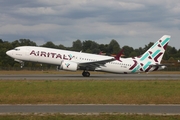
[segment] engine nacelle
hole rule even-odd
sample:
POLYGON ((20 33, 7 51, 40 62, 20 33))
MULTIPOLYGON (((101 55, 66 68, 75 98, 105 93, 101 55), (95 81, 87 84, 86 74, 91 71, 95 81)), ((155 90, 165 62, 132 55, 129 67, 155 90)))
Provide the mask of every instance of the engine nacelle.
POLYGON ((77 63, 72 62, 67 60, 65 60, 61 63, 60 68, 62 70, 75 71, 79 68, 78 67, 77 63))

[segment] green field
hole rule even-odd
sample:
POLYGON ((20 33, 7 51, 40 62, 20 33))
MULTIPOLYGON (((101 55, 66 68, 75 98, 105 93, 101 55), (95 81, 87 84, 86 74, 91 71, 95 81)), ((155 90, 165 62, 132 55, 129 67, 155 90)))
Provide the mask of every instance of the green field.
POLYGON ((129 80, 120 81, 116 80, 100 80, 102 81, 94 80, 63 80, 58 81, 50 80, 43 80, 45 81, 38 80, 34 81, 26 80, 18 80, 14 81, 0 80, 0 104, 180 104, 180 80, 160 80, 158 81, 154 80, 149 81, 143 80, 139 81, 129 80))

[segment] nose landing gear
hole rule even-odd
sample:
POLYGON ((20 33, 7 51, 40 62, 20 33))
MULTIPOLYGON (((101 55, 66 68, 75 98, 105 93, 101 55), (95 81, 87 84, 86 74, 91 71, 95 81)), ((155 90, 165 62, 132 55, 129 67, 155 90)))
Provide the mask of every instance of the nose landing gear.
POLYGON ((16 61, 20 63, 21 64, 21 68, 25 67, 24 66, 24 62, 20 60, 16 59, 13 59, 16 61))

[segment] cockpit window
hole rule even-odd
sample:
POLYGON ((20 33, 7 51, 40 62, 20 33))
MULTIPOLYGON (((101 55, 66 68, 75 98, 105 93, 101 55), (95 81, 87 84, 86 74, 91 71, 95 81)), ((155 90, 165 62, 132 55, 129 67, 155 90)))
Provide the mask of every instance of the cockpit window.
POLYGON ((13 50, 19 51, 21 49, 16 48, 13 50))

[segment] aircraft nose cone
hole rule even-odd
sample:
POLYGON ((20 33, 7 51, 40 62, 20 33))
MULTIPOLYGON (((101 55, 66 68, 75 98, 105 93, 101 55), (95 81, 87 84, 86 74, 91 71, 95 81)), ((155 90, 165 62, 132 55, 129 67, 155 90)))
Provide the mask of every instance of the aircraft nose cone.
POLYGON ((5 53, 9 56, 13 55, 12 54, 12 50, 11 52, 10 50, 5 53))

